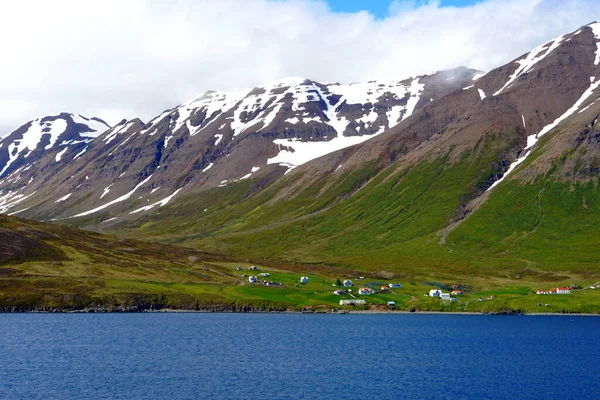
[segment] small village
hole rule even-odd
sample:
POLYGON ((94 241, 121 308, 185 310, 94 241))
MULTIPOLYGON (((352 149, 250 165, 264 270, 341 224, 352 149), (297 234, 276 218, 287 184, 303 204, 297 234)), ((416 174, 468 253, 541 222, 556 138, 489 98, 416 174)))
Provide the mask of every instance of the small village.
POLYGON ((565 300, 571 296, 587 296, 600 286, 600 282, 588 283, 582 286, 574 284, 540 289, 521 286, 491 288, 486 290, 479 290, 463 283, 445 283, 437 281, 395 281, 394 277, 350 275, 342 277, 316 275, 304 270, 297 271, 281 270, 263 266, 236 263, 230 264, 231 268, 238 272, 241 281, 236 291, 270 302, 290 302, 300 312, 315 312, 384 311, 470 311, 495 312, 503 307, 508 296, 520 302, 531 311, 544 307, 552 312, 565 310, 565 300), (539 296, 557 295, 554 301, 540 301, 539 296))
MULTIPOLYGON (((331 285, 338 288, 330 292, 336 296, 343 297, 338 302, 339 306, 350 307, 363 307, 368 305, 366 296, 399 294, 398 290, 403 289, 403 284, 398 282, 387 283, 377 282, 373 282, 365 283, 365 276, 360 276, 352 277, 348 276, 343 280, 337 279, 336 283, 331 285), (357 281, 361 283, 355 287, 357 281)), ((270 287, 285 288, 284 283, 272 280, 270 272, 259 272, 259 268, 254 265, 247 267, 237 266, 235 271, 249 271, 240 275, 248 284, 270 287)), ((447 293, 443 292, 442 289, 432 289, 423 295, 442 301, 454 302, 458 301, 458 296, 463 294, 463 285, 455 285, 453 289, 447 293)), ((395 309, 397 305, 395 300, 389 299, 386 301, 373 303, 381 306, 385 305, 389 309, 395 309)), ((295 280, 295 284, 299 287, 309 284, 309 276, 301 276, 295 280)), ((309 309, 312 307, 305 307, 304 308, 309 309)))

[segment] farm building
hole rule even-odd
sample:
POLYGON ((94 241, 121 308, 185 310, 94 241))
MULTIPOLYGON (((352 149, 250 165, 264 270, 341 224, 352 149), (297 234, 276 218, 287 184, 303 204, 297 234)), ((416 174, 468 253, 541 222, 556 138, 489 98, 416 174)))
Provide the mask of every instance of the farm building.
POLYGON ((429 296, 432 297, 441 297, 439 296, 443 293, 438 289, 433 289, 429 291, 429 296))
POLYGON ((368 288, 364 287, 358 289, 360 290, 358 291, 359 295, 370 295, 372 294, 372 290, 368 288))
POLYGON ((395 289, 399 289, 403 287, 402 284, 398 283, 392 283, 388 285, 390 287, 388 288, 395 289))
POLYGON ((235 268, 237 269, 235 270, 240 271, 244 269, 240 266, 239 266, 235 268))
POLYGON ((249 276, 248 281, 251 283, 256 283, 257 281, 257 277, 255 276, 249 276))
POLYGON ((305 284, 307 284, 309 280, 308 277, 304 276, 303 275, 300 279, 300 283, 305 284))
POLYGON ((348 287, 352 287, 353 285, 352 281, 349 279, 347 279, 343 281, 343 286, 348 287))
POLYGON ((559 287, 555 289, 545 290, 538 290, 537 289, 536 294, 540 295, 557 294, 571 294, 571 289, 568 287, 559 287))
POLYGON ((389 306, 396 306, 396 305, 395 301, 388 301, 387 304, 389 306))
POLYGON ((353 299, 351 300, 340 300, 339 305, 342 306, 362 306, 366 305, 366 301, 364 300, 353 299))
POLYGON ((462 291, 460 290, 453 290, 451 294, 454 295, 461 295, 462 293, 462 291))
POLYGON ((380 290, 383 293, 389 293, 390 290, 388 286, 382 286, 380 290))
POLYGON ((346 291, 342 290, 336 290, 332 293, 336 295, 341 295, 346 294, 346 291))
POLYGON ((259 276, 262 277, 269 277, 270 275, 270 273, 260 273, 259 276))
POLYGON ((440 293, 439 297, 440 297, 441 300, 450 300, 451 298, 449 293, 440 293))
POLYGON ((253 266, 249 267, 249 270, 257 270, 257 267, 256 266, 253 266))

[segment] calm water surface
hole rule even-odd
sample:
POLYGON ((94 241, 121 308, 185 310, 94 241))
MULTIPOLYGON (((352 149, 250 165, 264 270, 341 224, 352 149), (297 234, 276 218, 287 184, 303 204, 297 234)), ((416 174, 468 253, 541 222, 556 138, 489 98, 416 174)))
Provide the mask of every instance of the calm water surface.
POLYGON ((0 399, 343 399, 548 399, 600 399, 600 317, 429 315, 360 315, 204 314, 177 314, 0 314, 0 399))

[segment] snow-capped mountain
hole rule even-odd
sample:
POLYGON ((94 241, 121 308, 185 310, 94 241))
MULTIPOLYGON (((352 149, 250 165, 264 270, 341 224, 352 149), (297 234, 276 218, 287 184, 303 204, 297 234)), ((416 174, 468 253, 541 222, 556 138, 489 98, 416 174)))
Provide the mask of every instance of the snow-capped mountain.
POLYGON ((111 127, 99 118, 89 118, 76 114, 63 113, 58 115, 35 119, 26 123, 4 138, 0 139, 0 178, 5 177, 25 164, 32 165, 41 157, 50 154, 55 154, 55 162, 59 162, 65 157, 72 155, 72 159, 78 159, 85 151, 86 145, 111 127), (75 154, 69 154, 77 151, 75 154))
MULTIPOLYGON (((599 71, 597 50, 598 24, 592 24, 552 40, 506 64, 487 73, 464 68, 400 80, 379 80, 353 84, 324 83, 302 78, 290 78, 264 84, 242 93, 208 92, 196 99, 163 112, 145 124, 139 120, 123 121, 95 138, 85 136, 92 128, 64 137, 69 130, 48 125, 46 118, 28 123, 2 141, 4 178, 0 183, 0 211, 40 219, 56 219, 81 226, 105 226, 157 215, 162 208, 184 198, 206 199, 203 194, 236 185, 249 197, 280 182, 275 198, 282 201, 299 195, 317 182, 328 188, 342 175, 367 165, 384 169, 398 162, 410 166, 425 158, 437 158, 449 152, 451 160, 457 160, 479 143, 501 147, 502 151, 479 169, 493 172, 466 195, 457 216, 464 215, 466 203, 479 196, 511 172, 529 153, 539 138, 577 114, 594 108, 599 71)), ((199 200, 197 218, 204 212, 203 200, 199 200)), ((72 120, 72 125, 83 127, 80 120, 60 114, 72 120)))
MULTIPOLYGON (((0 187, 12 195, 1 204, 4 212, 22 211, 14 208, 25 200, 40 199, 46 206, 27 208, 23 215, 38 211, 37 218, 65 218, 86 216, 119 209, 141 212, 164 205, 181 192, 203 191, 261 175, 273 180, 295 167, 328 153, 357 144, 376 136, 410 116, 415 110, 473 82, 480 72, 463 68, 402 80, 373 81, 346 85, 335 83, 325 84, 303 78, 290 78, 265 84, 241 93, 208 92, 194 100, 164 112, 145 124, 138 120, 123 121, 93 140, 87 137, 62 137, 58 132, 51 135, 53 147, 46 148, 46 141, 39 147, 40 161, 34 170, 29 169, 27 153, 21 156, 21 162, 12 161, 6 171, 7 178, 0 187), (47 167, 55 164, 57 159, 65 162, 59 172, 47 167), (7 176, 22 165, 24 174, 7 176), (72 145, 79 145, 77 154, 70 149, 72 145), (28 184, 34 172, 37 179, 28 184), (147 204, 139 201, 140 194, 147 204), (49 151, 60 148, 56 154, 49 151)), ((14 140, 20 137, 21 128, 7 137, 14 140)), ((53 132, 61 130, 60 125, 53 132)))

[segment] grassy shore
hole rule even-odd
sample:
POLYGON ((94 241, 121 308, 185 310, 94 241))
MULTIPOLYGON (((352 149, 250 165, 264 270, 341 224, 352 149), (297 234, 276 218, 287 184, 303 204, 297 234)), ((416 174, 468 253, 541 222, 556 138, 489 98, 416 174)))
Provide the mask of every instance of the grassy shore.
POLYGON ((332 311, 371 312, 498 313, 510 314, 565 313, 600 314, 600 289, 590 289, 594 282, 583 279, 567 282, 512 281, 498 278, 485 280, 480 278, 451 279, 416 277, 408 280, 364 274, 364 279, 358 279, 358 275, 344 275, 333 269, 311 269, 298 265, 263 265, 227 260, 195 261, 189 265, 152 266, 152 271, 144 271, 144 267, 128 270, 102 270, 101 274, 68 262, 43 267, 38 263, 27 263, 12 267, 22 273, 20 277, 0 278, 0 311, 66 311, 81 310, 93 312, 117 311, 188 310, 196 311, 247 312, 273 311, 286 312, 328 312, 332 311), (426 296, 430 289, 441 288, 444 292, 457 283, 464 287, 464 293, 456 296, 457 301, 452 302, 426 296), (576 284, 589 288, 574 291, 569 295, 535 295, 534 290, 576 284), (358 288, 367 287, 378 290, 390 283, 402 283, 402 288, 366 296, 358 296, 358 288), (340 299, 361 299, 367 301, 365 306, 339 306, 340 299), (279 282, 283 286, 267 286, 262 283, 248 283, 248 277, 252 275, 267 281, 279 282), (343 280, 349 276, 353 279, 353 288, 336 287, 337 279, 343 280), (337 289, 352 290, 340 296, 333 293, 337 289), (300 276, 307 276, 309 280, 306 284, 300 283, 300 276), (259 273, 268 273, 269 277, 259 277, 259 273), (393 301, 396 306, 388 306, 388 301, 393 301), (258 271, 248 269, 255 264, 258 271))

